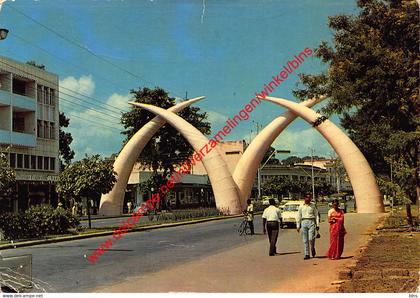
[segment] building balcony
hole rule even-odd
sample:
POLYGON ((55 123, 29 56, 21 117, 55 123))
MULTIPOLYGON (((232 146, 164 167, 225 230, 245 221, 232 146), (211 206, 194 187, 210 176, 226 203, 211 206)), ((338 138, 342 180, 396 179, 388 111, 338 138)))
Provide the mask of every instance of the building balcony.
POLYGON ((0 103, 6 105, 10 105, 29 111, 36 111, 36 102, 33 98, 21 95, 8 92, 9 91, 0 90, 0 103))
POLYGON ((35 134, 32 134, 19 132, 0 130, 0 144, 8 144, 20 147, 36 147, 36 138, 35 134))

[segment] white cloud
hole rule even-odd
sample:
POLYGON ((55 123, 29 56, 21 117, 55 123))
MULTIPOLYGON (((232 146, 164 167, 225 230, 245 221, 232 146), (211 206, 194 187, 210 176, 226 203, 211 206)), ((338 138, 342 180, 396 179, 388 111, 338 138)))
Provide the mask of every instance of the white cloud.
POLYGON ((225 115, 218 112, 216 112, 212 110, 206 110, 206 111, 208 115, 208 121, 211 123, 212 127, 216 127, 218 125, 225 125, 227 120, 229 117, 225 115))
POLYGON ((70 76, 60 81, 60 92, 62 92, 64 96, 68 95, 69 94, 76 96, 80 96, 80 94, 87 95, 85 96, 90 96, 94 93, 95 89, 95 84, 93 80, 91 75, 86 76, 85 74, 78 79, 72 76, 70 76))
POLYGON ((74 138, 71 147, 76 152, 75 159, 83 158, 85 154, 100 154, 104 156, 108 156, 113 153, 117 153, 121 148, 123 137, 120 133, 123 129, 120 123, 120 119, 122 111, 128 111, 130 107, 128 103, 130 96, 113 93, 102 104, 100 99, 94 97, 95 89, 95 84, 91 75, 87 76, 84 75, 79 78, 68 77, 60 81, 60 111, 63 111, 70 120, 70 126, 64 130, 70 132, 74 138), (90 97, 84 97, 80 94, 83 94, 90 97))

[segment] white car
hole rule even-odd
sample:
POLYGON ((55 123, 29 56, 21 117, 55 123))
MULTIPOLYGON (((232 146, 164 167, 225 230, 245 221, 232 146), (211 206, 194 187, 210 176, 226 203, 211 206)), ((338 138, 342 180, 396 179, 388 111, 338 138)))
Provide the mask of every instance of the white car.
POLYGON ((283 207, 282 216, 282 224, 287 226, 292 225, 296 226, 296 218, 298 214, 298 210, 299 206, 303 205, 305 201, 301 200, 299 201, 290 201, 286 203, 283 207))
MULTIPOLYGON (((263 198, 262 204, 265 206, 268 206, 269 204, 269 199, 271 198, 263 198)), ((275 205, 278 205, 279 204, 279 200, 277 198, 273 198, 275 201, 275 205)))

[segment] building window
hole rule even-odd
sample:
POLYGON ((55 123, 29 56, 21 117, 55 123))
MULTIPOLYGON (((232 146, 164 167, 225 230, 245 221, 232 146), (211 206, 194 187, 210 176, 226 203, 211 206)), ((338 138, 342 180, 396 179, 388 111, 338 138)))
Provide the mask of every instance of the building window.
POLYGON ((17 168, 23 168, 23 155, 21 154, 17 154, 17 168))
POLYGON ((24 132, 25 128, 25 121, 24 117, 21 116, 23 115, 15 114, 14 112, 13 117, 13 131, 16 132, 24 132))
POLYGON ((55 106, 56 91, 55 89, 51 89, 51 97, 50 104, 51 106, 55 106))
POLYGON ((37 137, 42 138, 43 136, 43 131, 42 122, 41 120, 37 120, 37 137))
POLYGON ((46 121, 44 121, 44 135, 43 137, 48 139, 49 137, 49 131, 48 122, 46 121))
POLYGON ((26 94, 26 84, 25 82, 14 78, 12 84, 12 91, 13 93, 25 96, 26 94))
POLYGON ((24 155, 24 167, 25 169, 29 169, 30 168, 29 161, 30 156, 28 155, 24 155))
POLYGON ((42 170, 43 168, 43 158, 42 156, 38 156, 37 159, 38 163, 37 161, 37 168, 38 170, 42 170))
POLYGON ((38 103, 42 103, 42 97, 43 95, 42 86, 38 85, 37 88, 37 101, 38 103))
POLYGON ((52 157, 50 159, 50 170, 53 171, 55 170, 55 159, 56 158, 52 157))
POLYGON ((47 95, 48 89, 47 87, 42 88, 44 89, 43 92, 43 103, 46 104, 48 103, 48 99, 47 95))
POLYGON ((55 139, 55 127, 54 123, 50 123, 50 139, 55 139))
POLYGON ((16 154, 14 153, 10 153, 10 167, 15 168, 16 168, 16 154))
POLYGON ((31 156, 30 168, 32 169, 36 169, 36 156, 32 155, 31 156))
POLYGON ((44 157, 44 165, 43 169, 45 170, 49 170, 49 157, 44 157))

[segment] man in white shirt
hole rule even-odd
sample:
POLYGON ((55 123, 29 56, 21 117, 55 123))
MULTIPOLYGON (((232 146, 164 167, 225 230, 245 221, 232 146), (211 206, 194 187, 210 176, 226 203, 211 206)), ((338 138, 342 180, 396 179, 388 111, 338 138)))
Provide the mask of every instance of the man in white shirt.
POLYGON ((304 199, 305 203, 299 207, 297 216, 296 220, 297 232, 301 232, 301 234, 304 246, 304 250, 305 260, 311 258, 309 252, 311 248, 312 257, 316 257, 315 242, 316 235, 319 228, 319 221, 320 223, 319 213, 315 205, 310 203, 312 199, 310 194, 305 194, 304 199))
POLYGON ((277 253, 276 249, 276 245, 279 231, 279 224, 281 217, 281 212, 275 205, 275 199, 269 199, 270 206, 265 209, 262 216, 263 220, 263 231, 265 235, 268 231, 268 237, 270 245, 269 252, 269 256, 273 256, 277 253))
POLYGON ((246 217, 250 228, 251 234, 252 235, 254 235, 254 226, 253 222, 254 216, 254 208, 251 199, 248 199, 247 202, 246 217))

